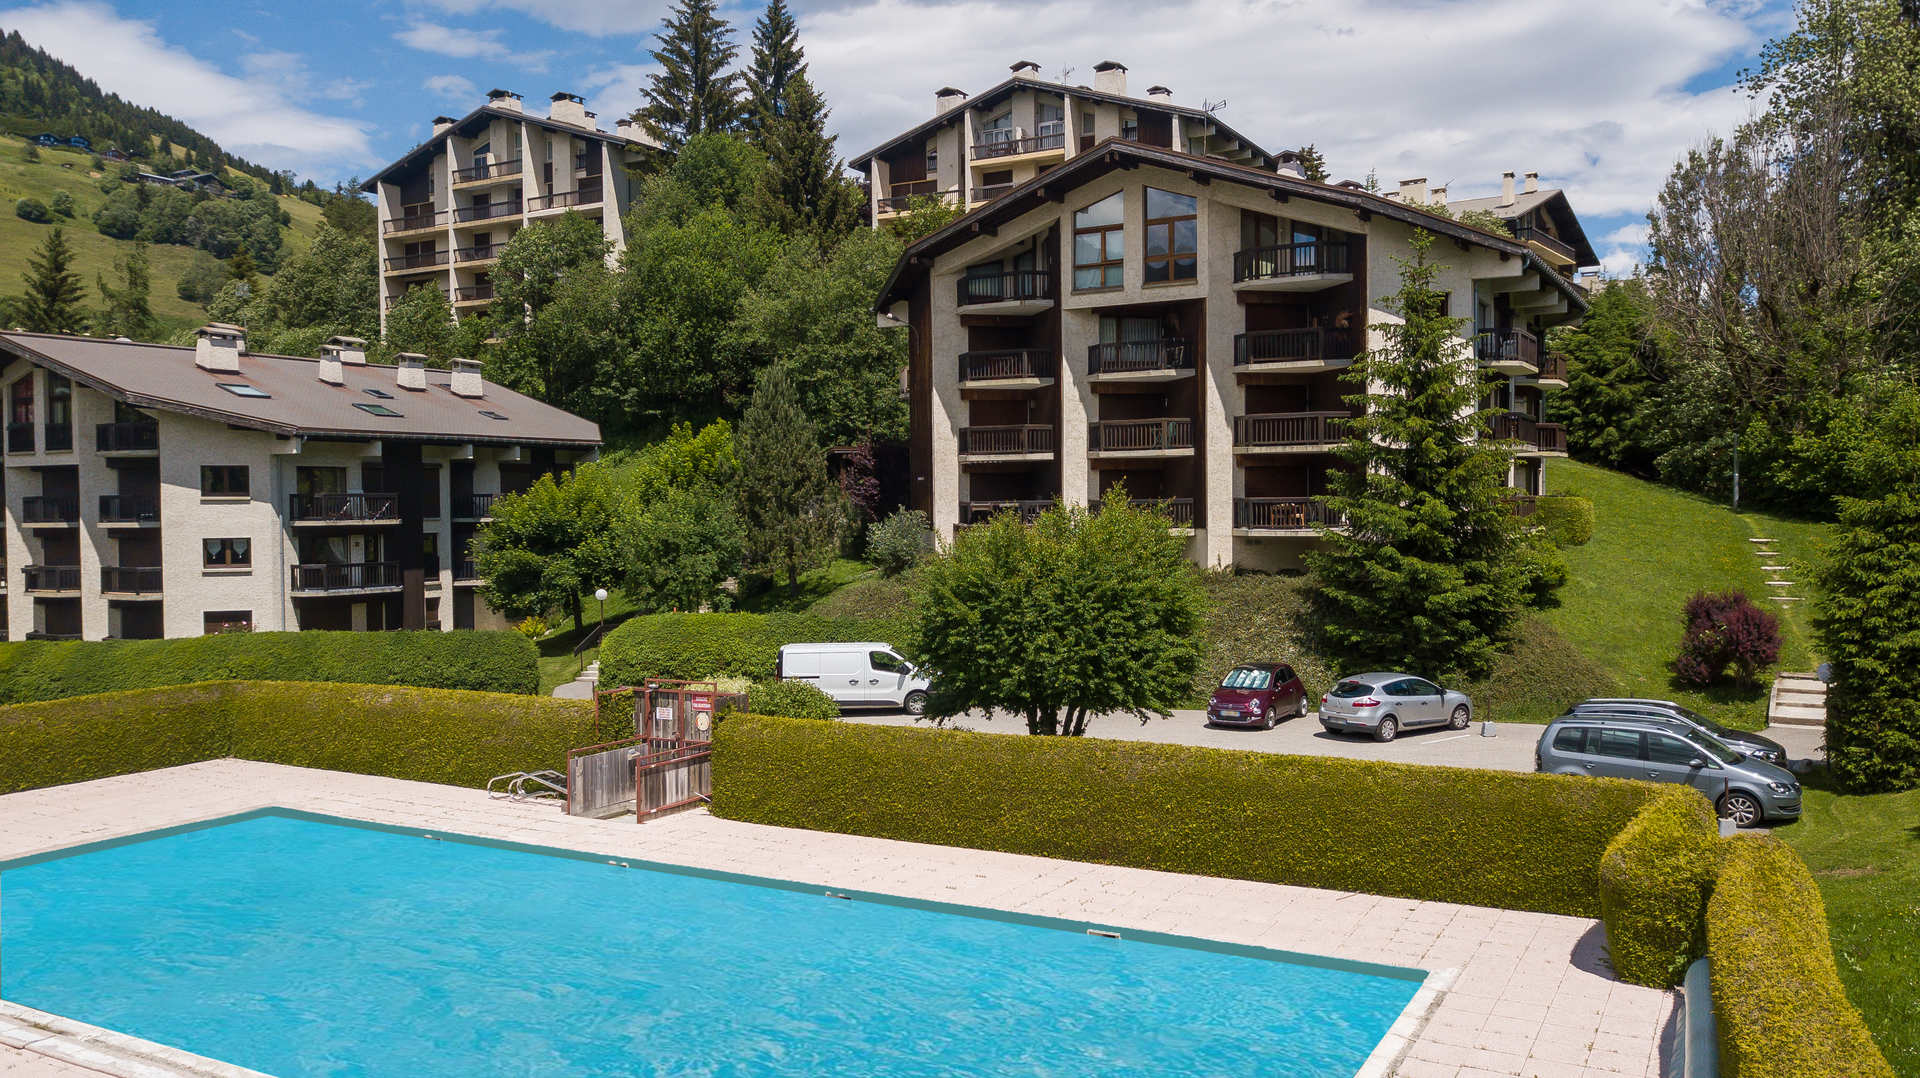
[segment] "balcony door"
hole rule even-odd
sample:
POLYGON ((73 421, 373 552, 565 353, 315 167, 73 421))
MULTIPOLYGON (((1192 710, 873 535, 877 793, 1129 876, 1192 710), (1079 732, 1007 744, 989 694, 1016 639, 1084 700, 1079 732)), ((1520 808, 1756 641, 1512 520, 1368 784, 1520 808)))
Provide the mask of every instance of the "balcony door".
POLYGON ((343 467, 301 466, 296 469, 296 490, 303 498, 319 494, 334 494, 347 493, 347 469, 343 467))
POLYGON ((483 143, 473 148, 471 160, 471 164, 475 171, 475 176, 485 176, 485 167, 491 154, 490 143, 483 143))
POLYGON ((987 121, 982 125, 980 139, 981 144, 991 146, 1000 144, 1012 139, 1013 135, 1011 111, 1001 114, 987 121))

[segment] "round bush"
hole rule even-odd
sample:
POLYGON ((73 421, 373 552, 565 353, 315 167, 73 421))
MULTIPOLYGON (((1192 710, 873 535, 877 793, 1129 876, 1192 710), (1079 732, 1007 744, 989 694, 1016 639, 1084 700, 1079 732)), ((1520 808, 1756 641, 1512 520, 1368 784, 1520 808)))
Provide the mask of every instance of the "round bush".
POLYGON ((828 695, 813 685, 798 681, 776 680, 765 680, 754 683, 748 690, 747 710, 752 713, 805 719, 830 720, 838 717, 841 712, 836 702, 828 695))
POLYGON ((20 198, 16 203, 15 208, 16 216, 24 220, 35 223, 46 223, 51 221, 52 215, 47 206, 38 199, 30 197, 20 198))
POLYGON ((918 510, 902 509, 869 528, 867 543, 867 557, 887 576, 894 576, 911 568, 934 547, 934 536, 926 514, 918 510))
POLYGON ((1592 501, 1588 498, 1564 495, 1539 496, 1535 502, 1534 521, 1554 544, 1562 548, 1583 545, 1591 540, 1595 525, 1595 509, 1592 501))
POLYGON ((51 195, 50 206, 52 212, 64 217, 71 218, 75 216, 75 205, 73 197, 68 191, 60 190, 51 195))

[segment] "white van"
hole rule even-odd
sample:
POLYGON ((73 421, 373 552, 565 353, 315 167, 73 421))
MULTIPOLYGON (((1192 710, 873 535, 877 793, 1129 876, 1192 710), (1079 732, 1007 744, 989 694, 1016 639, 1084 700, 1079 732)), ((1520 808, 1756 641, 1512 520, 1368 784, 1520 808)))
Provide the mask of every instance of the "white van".
POLYGON ((915 716, 924 712, 930 682, 919 674, 914 666, 883 642, 792 644, 780 648, 776 674, 782 678, 806 682, 822 690, 844 708, 897 708, 915 716))

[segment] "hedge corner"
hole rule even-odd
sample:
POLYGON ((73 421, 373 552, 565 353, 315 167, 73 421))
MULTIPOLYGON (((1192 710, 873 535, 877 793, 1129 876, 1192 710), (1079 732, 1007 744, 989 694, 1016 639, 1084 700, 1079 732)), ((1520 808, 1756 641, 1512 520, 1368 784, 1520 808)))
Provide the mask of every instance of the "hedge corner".
POLYGON ((1719 840, 1714 815, 1708 802, 1690 789, 1667 789, 1656 795, 1608 845, 1599 864, 1600 905, 1614 973, 1625 982, 1663 988, 1676 984, 1691 960, 1704 952, 1705 912, 1717 866, 1719 840))

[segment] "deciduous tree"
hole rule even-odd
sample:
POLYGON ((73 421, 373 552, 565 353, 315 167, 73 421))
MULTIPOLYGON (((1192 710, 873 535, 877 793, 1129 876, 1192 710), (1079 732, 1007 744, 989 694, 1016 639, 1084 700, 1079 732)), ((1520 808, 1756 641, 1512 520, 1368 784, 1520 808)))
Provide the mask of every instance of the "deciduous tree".
POLYGON ((581 625, 582 595, 619 582, 627 569, 621 554, 621 502, 614 482, 604 466, 588 463, 559 478, 544 475, 523 493, 503 495, 493 503, 490 522, 482 526, 474 552, 475 567, 486 583, 481 590, 489 604, 511 617, 546 616, 565 611, 581 625))

